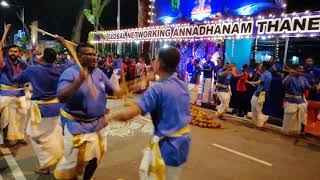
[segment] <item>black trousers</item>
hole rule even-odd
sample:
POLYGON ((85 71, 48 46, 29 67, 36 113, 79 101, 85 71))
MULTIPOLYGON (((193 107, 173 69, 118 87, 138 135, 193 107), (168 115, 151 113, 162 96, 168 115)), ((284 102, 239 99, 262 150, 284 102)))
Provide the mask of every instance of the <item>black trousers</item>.
POLYGON ((239 115, 246 115, 248 112, 250 105, 249 107, 250 103, 250 98, 247 92, 241 92, 237 91, 237 98, 236 107, 238 110, 239 115))

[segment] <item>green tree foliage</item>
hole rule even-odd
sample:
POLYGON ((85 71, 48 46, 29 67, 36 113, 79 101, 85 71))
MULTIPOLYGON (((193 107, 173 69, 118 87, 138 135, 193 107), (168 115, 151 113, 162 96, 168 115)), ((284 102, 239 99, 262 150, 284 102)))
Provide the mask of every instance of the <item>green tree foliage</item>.
POLYGON ((172 11, 178 11, 180 7, 180 0, 170 0, 170 4, 172 9, 174 10, 172 11))
POLYGON ((111 0, 92 0, 92 9, 84 9, 83 12, 88 21, 94 26, 96 32, 98 30, 100 23, 100 17, 103 11, 103 10, 107 4, 109 4, 111 0))

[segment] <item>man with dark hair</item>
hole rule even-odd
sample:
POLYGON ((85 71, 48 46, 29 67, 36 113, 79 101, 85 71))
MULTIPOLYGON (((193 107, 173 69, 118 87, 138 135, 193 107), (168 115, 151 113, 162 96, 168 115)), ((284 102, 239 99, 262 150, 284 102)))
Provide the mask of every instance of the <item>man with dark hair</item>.
POLYGON ((307 104, 306 100, 304 96, 304 92, 311 87, 307 79, 302 76, 303 72, 303 66, 299 65, 294 67, 290 70, 290 74, 283 80, 283 84, 285 89, 285 98, 284 115, 282 128, 283 132, 289 135, 300 135, 302 128, 302 124, 306 124, 307 120, 307 104))
POLYGON ((179 179, 179 175, 183 164, 187 161, 190 147, 191 137, 188 124, 190 121, 190 113, 189 94, 187 84, 173 75, 180 61, 180 53, 176 48, 170 47, 159 49, 158 58, 154 63, 155 73, 160 77, 160 81, 146 90, 140 99, 137 104, 132 105, 121 112, 108 118, 113 120, 126 121, 131 119, 137 115, 142 114, 151 113, 152 118, 155 129, 154 135, 151 143, 149 153, 160 162, 160 165, 149 164, 149 161, 146 162, 144 157, 141 163, 147 165, 140 168, 140 174, 142 179, 150 179, 145 176, 159 177, 163 177, 168 180, 179 179))
POLYGON ((262 111, 263 107, 266 97, 268 97, 270 90, 272 75, 268 70, 270 67, 270 63, 266 61, 263 61, 260 65, 258 72, 261 74, 259 80, 254 82, 247 82, 251 84, 251 85, 258 86, 251 100, 251 105, 252 119, 256 126, 261 127, 262 127, 269 117, 266 115, 264 115, 262 111))
POLYGON ((4 135, 4 147, 13 146, 17 144, 26 144, 24 138, 24 134, 26 123, 27 106, 24 88, 23 86, 17 87, 19 88, 13 86, 12 82, 15 77, 21 74, 22 70, 23 70, 27 67, 27 63, 20 61, 20 56, 21 50, 19 46, 15 45, 11 45, 8 49, 8 56, 4 58, 2 54, 3 43, 0 42, 0 89, 0 108, 1 118, 0 125, 4 135))
POLYGON ((189 56, 187 66, 187 73, 188 73, 187 77, 187 81, 188 83, 191 79, 194 68, 193 56, 189 56))
POLYGON ((75 65, 69 68, 60 76, 57 89, 57 96, 60 102, 63 103, 60 114, 64 135, 64 154, 63 156, 57 165, 54 174, 57 179, 76 179, 81 177, 81 179, 90 179, 92 176, 99 162, 102 158, 106 149, 106 130, 103 118, 104 118, 106 111, 106 93, 114 93, 117 95, 121 93, 119 89, 114 89, 106 76, 101 70, 97 68, 98 61, 98 57, 94 46, 86 43, 80 43, 77 48, 77 56, 82 67, 75 65))
POLYGON ((202 97, 202 105, 206 107, 209 107, 210 103, 209 101, 212 96, 211 92, 212 80, 213 74, 214 64, 211 60, 211 58, 208 58, 206 62, 204 63, 202 67, 203 75, 203 80, 202 97))
POLYGON ((74 62, 72 60, 68 59, 68 52, 64 52, 60 54, 60 57, 56 63, 59 65, 69 64, 66 66, 70 66, 74 65, 74 62))
POLYGON ((305 64, 303 70, 304 70, 303 75, 309 82, 310 85, 313 86, 315 85, 315 81, 317 77, 315 75, 314 69, 315 71, 313 59, 310 57, 309 57, 305 60, 305 64))
POLYGON ((129 60, 130 62, 127 67, 126 79, 127 81, 131 81, 135 79, 136 71, 136 65, 135 60, 136 59, 132 58, 129 60))
POLYGON ((120 56, 119 54, 115 54, 114 56, 114 60, 112 64, 112 68, 115 70, 117 70, 116 75, 121 76, 122 60, 121 62, 120 56))
POLYGON ((247 88, 248 74, 248 66, 246 63, 244 66, 243 64, 241 71, 243 72, 239 75, 236 90, 237 91, 236 94, 238 102, 236 106, 238 110, 238 116, 242 117, 247 115, 249 104, 249 98, 247 88))
POLYGON ((214 80, 217 81, 218 77, 218 73, 217 73, 219 70, 223 68, 223 61, 221 57, 218 57, 217 62, 217 63, 214 68, 214 80))
POLYGON ((192 76, 189 82, 190 96, 191 103, 196 103, 199 92, 198 94, 198 86, 200 82, 200 78, 202 71, 202 70, 199 63, 200 63, 199 59, 195 59, 194 62, 194 69, 192 75, 192 76))
POLYGON ((283 71, 282 64, 278 61, 276 60, 274 56, 271 56, 269 60, 269 62, 270 66, 268 70, 271 72, 272 76, 277 77, 281 77, 283 76, 282 69, 283 71))
MULTIPOLYGON (((113 75, 112 73, 111 79, 110 79, 113 86, 113 87, 120 88, 119 83, 119 81, 122 75, 122 62, 120 58, 120 55, 115 53, 113 62, 111 66, 113 70, 113 75)), ((123 78, 125 78, 124 76, 123 78)))
POLYGON ((225 68, 221 69, 217 72, 218 76, 217 82, 216 84, 216 88, 218 99, 219 97, 220 104, 218 107, 216 114, 219 118, 223 116, 224 113, 228 110, 231 97, 231 92, 230 83, 231 79, 234 75, 232 71, 232 65, 228 63, 225 66, 225 68))
POLYGON ((63 154, 63 140, 60 122, 60 104, 57 98, 56 91, 59 77, 65 69, 69 68, 68 64, 58 66, 53 64, 57 59, 57 54, 55 50, 50 48, 46 48, 42 58, 44 63, 30 66, 14 79, 14 82, 20 84, 31 83, 33 90, 31 101, 31 106, 28 119, 29 117, 27 132, 31 139, 33 148, 38 157, 40 168, 35 171, 36 173, 43 174, 49 173, 49 168, 55 165, 62 156, 63 154))
POLYGON ((214 71, 213 74, 214 81, 212 89, 214 104, 214 106, 218 106, 216 105, 219 104, 219 100, 217 96, 216 87, 217 82, 218 78, 218 74, 217 72, 221 69, 223 68, 223 61, 221 57, 218 57, 216 63, 214 67, 214 71))
POLYGON ((111 65, 112 63, 112 56, 108 55, 104 58, 104 60, 100 62, 99 66, 99 70, 100 68, 110 80, 111 77, 113 72, 111 65))

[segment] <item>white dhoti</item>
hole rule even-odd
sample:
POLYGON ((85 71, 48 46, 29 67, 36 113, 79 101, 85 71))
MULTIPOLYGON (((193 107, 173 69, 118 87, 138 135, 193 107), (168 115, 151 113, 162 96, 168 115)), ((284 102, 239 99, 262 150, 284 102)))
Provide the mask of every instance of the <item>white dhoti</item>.
POLYGON ((305 103, 299 104, 286 102, 285 104, 284 111, 284 115, 282 129, 283 132, 290 135, 299 135, 301 132, 301 128, 302 128, 301 124, 306 124, 307 120, 307 104, 305 103))
POLYGON ((12 96, 0 96, 0 106, 1 120, 1 124, 0 122, 1 129, 8 127, 7 135, 5 140, 13 141, 18 140, 23 140, 27 121, 27 105, 25 96, 18 97, 12 96))
POLYGON ((265 96, 261 96, 257 97, 258 96, 253 95, 251 100, 251 104, 252 120, 254 124, 258 127, 263 127, 264 123, 268 120, 269 116, 265 115, 264 115, 262 111, 265 99, 264 100, 265 96))
POLYGON ((193 84, 189 83, 188 88, 190 96, 190 102, 193 103, 197 103, 198 98, 199 100, 199 95, 201 95, 202 89, 202 87, 198 84, 193 84))
MULTIPOLYGON (((171 166, 167 166, 164 161, 161 154, 159 142, 163 137, 159 137, 155 135, 154 135, 149 145, 144 150, 144 154, 140 164, 139 171, 140 180, 160 180, 164 179, 169 180, 179 180, 181 171, 183 165, 182 165, 175 167, 171 166)), ((190 128, 187 124, 187 126, 172 134, 167 137, 180 137, 184 135, 185 134, 190 133, 190 128)))
POLYGON ((52 117, 42 118, 40 123, 36 124, 32 124, 32 120, 29 121, 27 129, 27 133, 30 137, 33 148, 38 158, 39 163, 41 168, 48 168, 54 166, 59 160, 63 154, 63 139, 61 127, 60 122, 60 116, 52 117))
POLYGON ((225 111, 226 112, 228 110, 231 97, 231 96, 230 92, 217 92, 217 95, 220 101, 220 105, 218 106, 217 115, 218 117, 223 115, 225 111))
POLYGON ((118 71, 121 71, 121 69, 116 69, 112 71, 114 72, 113 73, 110 79, 110 82, 114 90, 115 89, 120 89, 119 80, 121 77, 121 75, 118 75, 118 71))
POLYGON ((210 92, 212 84, 212 79, 210 78, 206 78, 204 79, 203 88, 202 99, 202 103, 209 103, 209 98, 211 99, 212 96, 210 92))
POLYGON ((195 84, 189 84, 188 86, 190 97, 190 103, 195 103, 197 99, 198 91, 197 85, 195 84))
POLYGON ((179 180, 180 178, 180 176, 182 169, 183 166, 173 167, 175 166, 166 166, 166 180, 179 180))
POLYGON ((28 112, 28 117, 29 121, 27 128, 27 133, 30 137, 33 148, 39 160, 40 168, 44 169, 45 168, 49 168, 55 165, 63 155, 63 139, 61 127, 60 122, 60 116, 50 117, 41 117, 41 114, 39 106, 41 104, 55 104, 60 102, 56 98, 51 100, 41 101, 36 101, 34 100, 30 101, 30 109, 28 112))
POLYGON ((103 156, 106 151, 107 143, 107 139, 106 128, 94 133, 72 135, 69 131, 65 125, 64 132, 64 154, 63 156, 57 165, 55 170, 54 175, 56 179, 74 179, 78 178, 82 179, 86 165, 92 159, 96 158, 98 163, 103 157, 103 156))

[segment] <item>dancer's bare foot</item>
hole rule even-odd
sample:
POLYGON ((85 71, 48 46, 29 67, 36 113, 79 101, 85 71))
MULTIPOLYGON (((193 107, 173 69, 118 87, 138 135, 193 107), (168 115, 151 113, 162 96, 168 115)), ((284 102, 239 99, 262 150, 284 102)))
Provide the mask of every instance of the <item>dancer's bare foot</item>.
POLYGON ((50 172, 49 168, 38 168, 40 169, 36 169, 34 172, 37 174, 49 174, 50 172))

